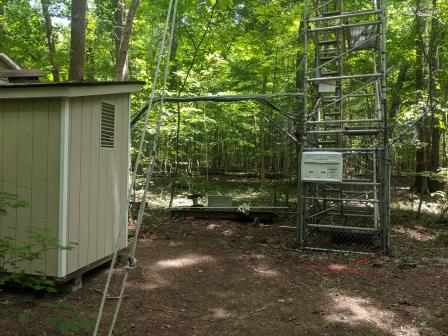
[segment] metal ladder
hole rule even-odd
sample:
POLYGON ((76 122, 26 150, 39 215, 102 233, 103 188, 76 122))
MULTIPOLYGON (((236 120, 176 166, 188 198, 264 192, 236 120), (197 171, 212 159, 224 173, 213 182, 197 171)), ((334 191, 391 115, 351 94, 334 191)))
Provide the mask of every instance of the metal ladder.
POLYGON ((334 234, 339 232, 368 233, 379 237, 380 247, 387 254, 389 247, 388 235, 389 229, 389 177, 387 137, 387 120, 385 112, 386 94, 386 51, 385 47, 386 29, 386 0, 372 0, 367 6, 365 2, 350 3, 345 9, 343 0, 308 0, 305 4, 305 17, 306 51, 311 45, 315 48, 313 54, 305 58, 307 72, 304 85, 307 104, 303 129, 305 141, 301 151, 334 151, 343 153, 344 161, 344 177, 342 183, 301 182, 301 189, 298 223, 300 248, 326 249, 325 243, 319 242, 319 236, 329 230, 334 234), (356 67, 356 61, 370 66, 356 67))

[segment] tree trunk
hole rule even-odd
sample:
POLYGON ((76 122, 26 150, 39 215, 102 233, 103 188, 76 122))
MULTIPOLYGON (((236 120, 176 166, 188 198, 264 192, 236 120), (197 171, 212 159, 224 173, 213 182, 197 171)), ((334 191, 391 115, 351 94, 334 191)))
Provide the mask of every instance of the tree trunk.
POLYGON ((3 49, 4 46, 3 46, 5 35, 4 19, 5 11, 4 5, 5 7, 4 0, 0 0, 0 49, 3 49))
MULTIPOLYGON (((260 150, 259 154, 260 162, 260 173, 259 171, 260 179, 260 183, 264 183, 266 176, 266 134, 265 129, 266 127, 265 118, 260 112, 259 122, 260 128, 259 132, 260 140, 260 150)), ((261 93, 264 94, 268 91, 267 90, 268 75, 264 73, 262 81, 261 93)))
POLYGON ((76 81, 81 81, 84 79, 85 57, 86 33, 86 24, 87 0, 72 0, 71 27, 71 42, 70 61, 69 80, 76 81))
POLYGON ((5 33, 5 22, 4 24, 5 16, 5 4, 4 0, 0 0, 0 50, 2 50, 4 49, 5 33))
MULTIPOLYGON (((439 117, 441 117, 441 112, 438 107, 439 91, 437 81, 440 69, 439 66, 439 56, 440 58, 439 49, 440 41, 439 37, 440 35, 438 17, 437 19, 435 11, 437 8, 437 0, 432 0, 433 15, 431 21, 431 29, 429 49, 428 53, 429 63, 429 101, 431 113, 430 135, 431 137, 429 159, 430 159, 429 168, 430 171, 436 173, 440 166, 440 134, 439 117)), ((435 179, 429 179, 429 190, 432 192, 442 189, 443 185, 435 179)))
POLYGON ((49 51, 50 61, 52 69, 53 81, 58 82, 60 81, 59 66, 56 56, 55 37, 53 33, 53 29, 52 25, 51 18, 49 11, 50 0, 41 0, 42 9, 46 27, 46 34, 48 47, 49 51))
POLYGON ((132 0, 129 9, 128 13, 126 17, 126 22, 123 28, 121 33, 121 37, 118 50, 116 54, 116 59, 115 72, 114 79, 120 81, 128 79, 128 65, 127 67, 129 45, 132 31, 132 27, 133 23, 139 4, 139 0, 132 0))
MULTIPOLYGON (((119 57, 120 41, 121 43, 123 33, 125 16, 125 10, 126 4, 125 0, 113 0, 114 16, 114 23, 113 38, 115 46, 115 61, 116 63, 119 57)), ((128 73, 128 64, 127 57, 124 65, 123 72, 127 77, 128 73)))
MULTIPOLYGON (((406 80, 407 73, 410 67, 408 62, 404 62, 400 67, 399 74, 394 88, 392 92, 390 109, 389 116, 389 121, 394 122, 399 110, 401 102, 401 93, 404 83, 406 80)), ((394 126, 391 126, 390 131, 392 135, 394 126)))
MULTIPOLYGON (((419 15, 422 8, 421 0, 416 0, 415 32, 416 40, 416 68, 415 75, 417 95, 416 99, 417 103, 423 99, 423 92, 425 88, 425 48, 424 32, 426 29, 426 22, 424 18, 419 15)), ((423 172, 428 170, 427 149, 430 140, 427 134, 427 127, 426 118, 423 119, 418 127, 418 134, 422 145, 416 150, 416 176, 413 188, 417 193, 429 194, 428 181, 427 177, 421 175, 423 172)), ((426 109, 422 112, 426 113, 426 109)))
POLYGON ((171 63, 169 71, 170 75, 169 80, 169 88, 168 86, 169 91, 176 91, 178 87, 177 82, 177 64, 176 60, 178 43, 177 38, 177 25, 174 29, 173 33, 172 42, 170 47, 171 49, 171 53, 170 51, 171 58, 170 63, 171 63))

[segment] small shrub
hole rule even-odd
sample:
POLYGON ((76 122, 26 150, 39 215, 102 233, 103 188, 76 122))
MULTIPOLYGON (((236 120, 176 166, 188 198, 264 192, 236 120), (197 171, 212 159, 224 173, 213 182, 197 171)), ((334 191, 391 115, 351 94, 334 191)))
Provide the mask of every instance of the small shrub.
MULTIPOLYGON (((7 284, 15 284, 22 287, 40 291, 41 290, 51 293, 56 292, 54 281, 40 274, 30 276, 24 273, 21 264, 25 262, 31 262, 40 258, 48 251, 54 249, 69 249, 73 246, 61 246, 51 233, 50 231, 44 230, 38 230, 30 232, 30 243, 18 243, 14 237, 5 236, 0 238, 0 288, 7 284)), ((4 216, 8 213, 8 208, 16 208, 29 206, 27 202, 18 200, 16 196, 10 193, 0 192, 0 215, 4 216)))
POLYGON ((72 333, 74 333, 79 336, 81 332, 87 332, 91 330, 94 326, 93 322, 84 316, 74 312, 74 306, 63 302, 59 303, 50 303, 42 304, 46 307, 51 311, 58 314, 52 317, 47 320, 47 323, 57 329, 61 335, 66 335, 72 333))

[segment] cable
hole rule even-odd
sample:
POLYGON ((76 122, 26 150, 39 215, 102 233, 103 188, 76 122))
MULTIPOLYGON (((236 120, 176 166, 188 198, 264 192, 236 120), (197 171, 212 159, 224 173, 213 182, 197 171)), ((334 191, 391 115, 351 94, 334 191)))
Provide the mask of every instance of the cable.
MULTIPOLYGON (((108 272, 107 278, 94 329, 93 336, 97 336, 98 334, 99 328, 103 315, 105 303, 113 274, 113 270, 117 259, 119 246, 123 234, 123 230, 128 224, 128 212, 126 208, 123 218, 123 224, 119 230, 118 236, 115 243, 113 257, 108 272)), ((152 92, 151 97, 153 97, 156 91, 158 76, 163 54, 164 54, 166 37, 169 27, 169 23, 171 16, 173 2, 178 0, 170 0, 166 18, 161 42, 160 43, 157 62, 154 75, 151 92, 152 92)), ((147 106, 147 110, 143 130, 136 161, 135 160, 134 169, 128 189, 127 199, 129 200, 133 189, 137 172, 139 167, 139 163, 143 150, 143 148, 146 142, 146 132, 148 127, 149 115, 153 103, 151 98, 147 106)), ((108 335, 112 335, 113 329, 115 323, 113 323, 108 335)), ((145 203, 145 197, 141 202, 145 203)), ((118 310, 116 310, 117 316, 118 314, 118 310)), ((116 317, 114 314, 114 318, 116 321, 116 317)))

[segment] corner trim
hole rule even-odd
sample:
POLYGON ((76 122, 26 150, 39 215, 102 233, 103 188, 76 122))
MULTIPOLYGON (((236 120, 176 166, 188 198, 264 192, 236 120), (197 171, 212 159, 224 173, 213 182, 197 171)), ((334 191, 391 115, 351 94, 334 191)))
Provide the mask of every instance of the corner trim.
MULTIPOLYGON (((70 103, 69 98, 61 98, 61 112, 60 157, 60 174, 59 207, 59 244, 62 246, 67 246, 68 242, 68 189, 69 145, 70 117, 70 103)), ((62 278, 67 275, 67 249, 58 249, 58 277, 62 278)))

